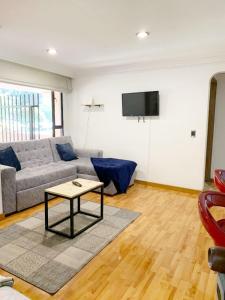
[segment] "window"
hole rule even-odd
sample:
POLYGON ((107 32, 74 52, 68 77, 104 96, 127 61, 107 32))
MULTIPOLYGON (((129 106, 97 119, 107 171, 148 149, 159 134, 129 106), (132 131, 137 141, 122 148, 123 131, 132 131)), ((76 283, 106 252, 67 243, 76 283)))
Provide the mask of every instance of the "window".
POLYGON ((53 91, 28 87, 2 83, 0 83, 0 142, 6 142, 24 140, 29 140, 52 137, 53 136, 59 136, 63 135, 63 106, 62 93, 53 91))
POLYGON ((62 93, 53 91, 55 92, 52 92, 52 111, 53 129, 53 137, 56 137, 61 136, 64 134, 63 129, 63 97, 62 93))

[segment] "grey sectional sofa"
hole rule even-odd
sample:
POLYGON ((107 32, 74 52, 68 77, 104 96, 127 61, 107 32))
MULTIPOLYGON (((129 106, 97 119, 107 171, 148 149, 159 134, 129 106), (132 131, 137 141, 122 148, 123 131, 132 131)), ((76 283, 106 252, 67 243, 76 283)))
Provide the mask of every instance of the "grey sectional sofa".
MULTIPOLYGON (((21 164, 22 170, 17 172, 14 168, 2 165, 0 165, 1 178, 0 203, 0 213, 7 214, 28 208, 44 201, 44 189, 68 181, 72 180, 78 177, 99 181, 89 157, 103 157, 103 151, 99 150, 88 150, 74 149, 79 159, 66 162, 61 160, 56 149, 55 145, 62 143, 72 143, 71 137, 67 136, 66 137, 62 137, 28 141, 5 143, 0 143, 0 150, 10 146, 13 148, 21 164)), ((116 190, 114 184, 111 182, 105 189, 105 193, 112 195, 116 194, 116 190)), ((130 184, 133 184, 134 178, 132 178, 130 184)))

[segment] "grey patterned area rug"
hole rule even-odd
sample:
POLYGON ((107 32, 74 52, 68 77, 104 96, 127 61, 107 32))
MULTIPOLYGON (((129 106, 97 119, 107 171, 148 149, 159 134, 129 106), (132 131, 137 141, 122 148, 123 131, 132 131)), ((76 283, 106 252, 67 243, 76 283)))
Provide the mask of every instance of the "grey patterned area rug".
MULTIPOLYGON (((62 287, 108 244, 122 231, 140 215, 140 213, 115 207, 104 205, 104 219, 80 235, 73 239, 69 239, 44 230, 44 211, 37 214, 0 231, 0 268, 5 270, 49 293, 54 294, 62 287)), ((63 216, 68 215, 69 209, 69 201, 65 201, 49 209, 49 224, 63 218, 63 216)), ((99 213, 100 208, 98 203, 82 200, 81 205, 81 209, 90 212, 99 213)), ((74 219, 76 231, 94 220, 84 215, 78 215, 74 219)), ((68 220, 54 228, 67 232, 69 229, 69 222, 68 220)))

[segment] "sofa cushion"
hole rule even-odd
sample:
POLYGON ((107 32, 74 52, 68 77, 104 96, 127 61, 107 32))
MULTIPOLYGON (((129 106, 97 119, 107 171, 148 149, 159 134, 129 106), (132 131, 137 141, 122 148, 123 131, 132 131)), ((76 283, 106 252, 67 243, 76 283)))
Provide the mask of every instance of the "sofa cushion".
POLYGON ((55 162, 60 161, 61 161, 61 159, 56 148, 56 144, 62 144, 69 143, 73 146, 72 140, 70 136, 61 136, 63 137, 59 137, 51 138, 49 139, 51 148, 52 149, 53 157, 53 158, 55 162))
POLYGON ((16 154, 20 162, 22 170, 24 168, 38 166, 46 164, 53 162, 53 157, 52 153, 49 139, 43 139, 39 140, 25 141, 6 143, 0 143, 0 149, 3 149, 11 145, 16 154))
POLYGON ((74 152, 72 145, 70 143, 66 143, 64 144, 56 144, 56 148, 61 159, 62 160, 66 161, 70 161, 76 159, 77 159, 77 157, 74 152))
MULTIPOLYGON (((17 211, 19 211, 33 206, 38 204, 42 202, 44 202, 44 190, 50 187, 51 187, 76 179, 76 174, 72 176, 63 178, 64 179, 58 179, 58 180, 35 187, 17 192, 16 202, 17 206, 17 211)), ((49 199, 51 199, 51 196, 49 196, 49 199)))
POLYGON ((16 173, 16 184, 17 192, 31 188, 51 182, 64 178, 71 176, 76 176, 76 166, 74 165, 65 164, 61 163, 53 163, 55 162, 34 168, 26 168, 16 173))
POLYGON ((16 170, 17 171, 21 170, 21 166, 19 161, 12 147, 10 146, 4 149, 0 150, 0 164, 12 167, 14 167, 16 170))
POLYGON ((95 171, 92 163, 90 159, 91 158, 85 157, 78 158, 78 159, 66 162, 62 162, 63 164, 76 166, 77 170, 77 173, 79 177, 79 174, 85 174, 90 175, 97 176, 96 172, 95 171))

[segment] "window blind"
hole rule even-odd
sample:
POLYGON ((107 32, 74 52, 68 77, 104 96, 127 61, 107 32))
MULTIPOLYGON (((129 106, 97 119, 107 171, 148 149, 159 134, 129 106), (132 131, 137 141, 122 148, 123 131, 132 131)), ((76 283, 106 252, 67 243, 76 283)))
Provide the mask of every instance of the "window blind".
POLYGON ((0 81, 10 83, 25 85, 40 88, 48 89, 57 91, 68 92, 72 91, 72 79, 68 77, 61 75, 45 71, 27 66, 7 61, 0 60, 0 81))

